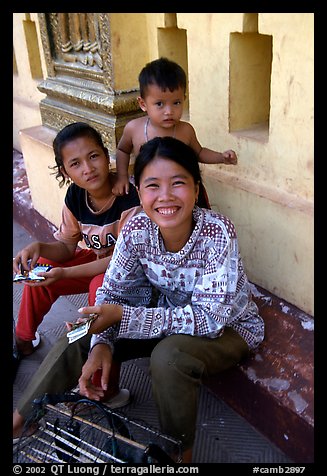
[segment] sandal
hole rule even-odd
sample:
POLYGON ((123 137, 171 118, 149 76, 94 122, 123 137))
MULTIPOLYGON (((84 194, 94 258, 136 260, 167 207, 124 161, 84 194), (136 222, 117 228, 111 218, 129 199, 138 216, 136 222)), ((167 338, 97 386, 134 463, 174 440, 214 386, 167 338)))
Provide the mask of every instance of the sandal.
POLYGON ((16 346, 19 354, 21 358, 24 357, 31 355, 39 346, 41 341, 40 335, 36 330, 35 335, 35 339, 31 341, 27 341, 23 340, 16 336, 16 346))

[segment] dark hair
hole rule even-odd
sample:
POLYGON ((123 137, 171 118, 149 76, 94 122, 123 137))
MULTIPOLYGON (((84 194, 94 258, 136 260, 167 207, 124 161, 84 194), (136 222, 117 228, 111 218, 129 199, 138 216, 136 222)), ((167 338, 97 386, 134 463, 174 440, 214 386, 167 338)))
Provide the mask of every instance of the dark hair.
POLYGON ((155 84, 164 91, 168 89, 172 92, 180 87, 186 92, 186 74, 182 67, 176 63, 164 57, 162 57, 146 64, 139 74, 139 80, 140 94, 143 99, 145 98, 147 86, 155 84))
POLYGON ((61 167, 64 167, 62 156, 62 148, 68 143, 80 137, 89 137, 95 141, 99 147, 101 147, 107 155, 108 153, 107 149, 104 145, 100 134, 98 131, 88 124, 83 122, 76 122, 66 126, 61 130, 58 133, 53 141, 53 147, 55 158, 56 165, 50 168, 55 170, 56 178, 59 182, 59 186, 62 187, 65 183, 69 184, 70 180, 65 177, 61 170, 61 167))
POLYGON ((135 160, 134 167, 134 174, 135 184, 138 188, 140 184, 140 179, 144 169, 150 163, 157 157, 165 158, 173 161, 180 165, 192 175, 195 183, 201 185, 202 181, 198 158, 194 150, 189 146, 177 139, 168 136, 166 137, 155 137, 141 146, 140 151, 135 160))

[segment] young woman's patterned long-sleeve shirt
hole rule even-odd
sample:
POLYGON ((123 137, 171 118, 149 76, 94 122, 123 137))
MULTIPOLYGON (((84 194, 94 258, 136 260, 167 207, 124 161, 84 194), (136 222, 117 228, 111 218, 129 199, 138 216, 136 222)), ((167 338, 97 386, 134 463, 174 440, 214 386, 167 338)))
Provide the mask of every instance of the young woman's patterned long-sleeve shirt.
POLYGON ((264 339, 264 324, 256 305, 252 300, 249 285, 238 249, 238 243, 233 223, 228 218, 211 210, 207 210, 195 207, 193 214, 195 225, 189 240, 179 252, 174 253, 166 251, 158 226, 151 221, 144 212, 139 213, 124 226, 118 238, 112 259, 104 277, 103 285, 97 291, 96 304, 114 303, 123 305, 123 314, 121 322, 96 335, 92 335, 91 347, 98 343, 108 343, 113 349, 114 341, 118 338, 156 338, 176 334, 187 334, 214 338, 221 335, 225 326, 231 327, 243 337, 251 349, 257 347, 264 339), (150 307, 153 287, 159 296, 156 307, 150 307))

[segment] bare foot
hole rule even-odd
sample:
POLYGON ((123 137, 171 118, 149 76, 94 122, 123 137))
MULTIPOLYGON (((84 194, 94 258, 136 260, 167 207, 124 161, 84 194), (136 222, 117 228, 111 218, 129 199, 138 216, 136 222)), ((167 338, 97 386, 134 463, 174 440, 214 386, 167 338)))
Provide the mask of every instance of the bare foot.
POLYGON ((182 459, 182 463, 191 463, 192 461, 192 449, 188 449, 183 452, 182 459))
POLYGON ((33 342, 31 341, 25 341, 16 336, 16 346, 20 355, 23 356, 27 356, 32 354, 35 350, 35 349, 33 346, 33 342))
POLYGON ((13 414, 13 438, 17 438, 20 437, 23 431, 25 420, 18 412, 18 410, 15 410, 13 414))

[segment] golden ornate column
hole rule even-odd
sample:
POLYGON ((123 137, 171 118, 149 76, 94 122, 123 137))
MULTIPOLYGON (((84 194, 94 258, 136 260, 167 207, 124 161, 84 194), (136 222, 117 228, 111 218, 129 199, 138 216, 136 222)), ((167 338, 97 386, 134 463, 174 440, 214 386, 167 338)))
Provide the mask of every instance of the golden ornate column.
POLYGON ((67 124, 77 121, 85 121, 97 129, 101 134, 111 156, 111 167, 116 168, 114 162, 116 146, 126 122, 143 114, 137 103, 139 71, 148 60, 148 43, 145 14, 89 13, 37 13, 42 47, 42 53, 47 71, 47 77, 37 87, 45 96, 40 103, 42 125, 30 127, 20 130, 20 144, 24 159, 33 205, 40 214, 56 226, 61 223, 61 210, 67 187, 60 188, 50 168, 55 164, 52 145, 56 133, 67 124))
POLYGON ((58 131, 64 126, 75 121, 86 121, 99 130, 109 150, 110 154, 114 154, 117 142, 127 121, 142 114, 137 102, 137 78, 139 70, 135 70, 134 87, 129 90, 115 90, 111 45, 112 36, 109 13, 39 13, 40 32, 46 61, 48 77, 37 87, 40 91, 46 94, 46 98, 40 102, 42 124, 58 131))

